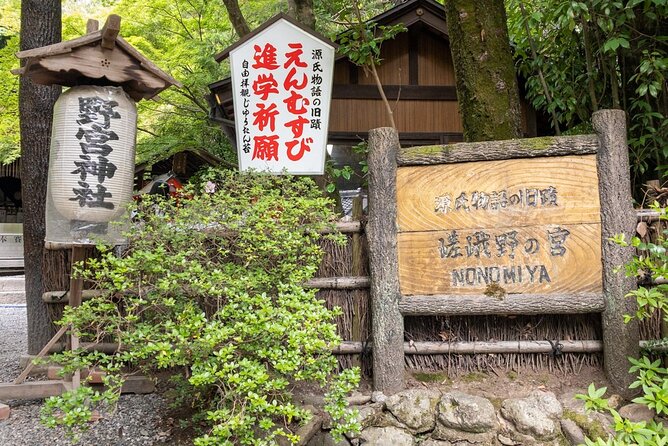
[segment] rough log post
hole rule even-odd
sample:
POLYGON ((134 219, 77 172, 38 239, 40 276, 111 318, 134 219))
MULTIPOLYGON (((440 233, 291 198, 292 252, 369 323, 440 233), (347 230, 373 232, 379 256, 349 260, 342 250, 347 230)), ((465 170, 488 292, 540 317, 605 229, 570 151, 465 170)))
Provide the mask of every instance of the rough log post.
POLYGON ((371 284, 370 291, 371 302, 373 361, 373 383, 374 389, 390 395, 404 389, 403 317, 399 311, 398 304, 400 295, 398 273, 396 177, 396 156, 399 146, 398 134, 393 128, 384 127, 371 130, 369 134, 369 153, 368 157, 369 177, 369 219, 367 227, 369 250, 371 284))
POLYGON ((630 261, 634 253, 632 248, 623 248, 608 240, 617 234, 625 234, 627 241, 635 235, 636 220, 631 201, 632 194, 630 185, 625 113, 621 110, 601 110, 593 114, 592 119, 593 126, 599 137, 600 147, 597 158, 601 212, 602 234, 603 285, 606 308, 602 314, 604 351, 604 367, 609 380, 617 392, 627 397, 633 394, 628 388, 635 378, 628 372, 630 365, 627 357, 639 357, 639 330, 637 322, 624 323, 624 315, 634 313, 636 309, 635 300, 625 297, 628 292, 635 288, 635 280, 624 275, 623 271, 619 272, 614 270, 630 261))

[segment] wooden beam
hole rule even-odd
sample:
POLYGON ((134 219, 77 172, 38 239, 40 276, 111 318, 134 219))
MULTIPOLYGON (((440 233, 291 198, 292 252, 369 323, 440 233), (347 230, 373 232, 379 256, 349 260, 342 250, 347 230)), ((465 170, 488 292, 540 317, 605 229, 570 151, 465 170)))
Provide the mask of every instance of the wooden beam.
POLYGON ((101 47, 112 50, 115 48, 116 43, 116 39, 120 31, 121 21, 121 17, 115 14, 109 15, 102 30, 102 38, 101 47))
MULTIPOLYGON (((603 342, 598 340, 584 340, 578 341, 556 340, 551 342, 547 341, 498 341, 486 342, 482 341, 468 342, 464 341, 460 342, 407 342, 403 344, 404 353, 408 355, 464 354, 468 355, 479 354, 545 354, 556 353, 553 345, 558 346, 558 352, 565 353, 595 353, 603 350, 603 342)), ((359 354, 366 350, 370 350, 372 346, 357 342, 349 342, 344 342, 332 352, 337 355, 348 354, 359 354)))
POLYGON ((445 164, 470 162, 553 156, 584 155, 597 153, 599 146, 598 138, 594 135, 580 135, 576 136, 528 138, 497 141, 465 143, 404 148, 400 150, 397 159, 398 166, 445 164))
POLYGON ((125 379, 121 388, 121 393, 126 394, 126 393, 139 394, 147 394, 155 392, 155 382, 151 379, 145 376, 137 375, 139 376, 129 376, 125 379))
POLYGON ((0 400, 4 401, 11 400, 24 400, 39 399, 61 395, 66 389, 64 382, 61 380, 51 380, 47 381, 32 381, 19 384, 9 383, 0 383, 0 400))
POLYGON ((630 184, 628 150, 626 136, 626 119, 625 112, 621 110, 599 110, 592 115, 592 123, 600 141, 600 147, 597 158, 597 167, 599 178, 599 190, 601 209, 601 224, 603 275, 603 291, 607 307, 602 316, 604 351, 604 366, 607 376, 616 392, 629 399, 637 392, 628 388, 635 379, 635 375, 629 373, 628 357, 639 357, 639 326, 637 320, 631 320, 628 324, 624 322, 625 315, 634 314, 637 309, 636 301, 627 297, 628 293, 636 287, 635 279, 617 270, 620 266, 630 263, 636 251, 631 247, 621 247, 610 240, 621 233, 629 240, 636 234, 637 218, 632 206, 632 196, 630 184))
POLYGON ((362 228, 361 222, 357 221, 352 221, 348 222, 337 222, 335 225, 333 230, 325 230, 320 233, 325 234, 334 232, 347 233, 358 233, 363 231, 362 228))
POLYGON ((88 19, 86 27, 86 33, 89 34, 95 32, 99 30, 99 21, 94 19, 88 19))
MULTIPOLYGON (((64 304, 69 304, 70 300, 70 291, 49 291, 42 294, 42 300, 47 303, 64 304)), ((109 293, 109 291, 103 290, 82 290, 81 300, 83 301, 92 299, 93 297, 97 297, 109 293)))
MULTIPOLYGON (((82 342, 79 347, 84 349, 88 351, 92 351, 101 352, 107 354, 113 354, 117 352, 119 347, 118 343, 109 343, 111 342, 100 343, 82 342)), ((49 350, 50 353, 56 353, 61 352, 67 348, 67 345, 64 343, 55 343, 49 350)))
POLYGON ((650 209, 636 209, 636 213, 638 221, 643 221, 649 223, 659 221, 661 213, 650 209))
POLYGON ((409 71, 408 76, 410 85, 419 85, 419 50, 420 52, 419 41, 423 27, 418 24, 410 28, 408 36, 409 42, 409 50, 408 54, 409 64, 409 71))
MULTIPOLYGON (((383 88, 388 100, 398 100, 443 101, 457 101, 456 86, 430 86, 408 85, 384 85, 383 88)), ((371 84, 334 84, 332 91, 332 99, 375 99, 380 100, 381 96, 376 86, 371 84)))
POLYGON ((449 295, 405 296, 399 300, 399 309, 403 315, 442 315, 446 316, 463 315, 516 315, 601 313, 605 308, 603 295, 595 293, 579 293, 577 294, 509 294, 500 298, 484 295, 449 295))
MULTIPOLYGON (((64 325, 59 330, 51 339, 42 349, 37 355, 34 359, 38 359, 44 357, 62 336, 65 334, 69 327, 69 325, 64 325)), ((34 361, 30 361, 26 366, 22 373, 12 382, 16 385, 23 383, 26 378, 30 373, 35 366, 34 361)))
POLYGON ((399 148, 398 134, 394 128, 383 127, 371 130, 369 134, 369 152, 368 156, 369 178, 369 217, 367 229, 371 283, 370 289, 372 321, 373 357, 373 389, 391 395, 405 388, 403 344, 404 332, 403 318, 398 308, 399 296, 397 229, 396 153, 399 148))
POLYGON ((367 276, 356 276, 352 277, 329 277, 315 278, 310 280, 304 284, 304 288, 333 289, 360 289, 369 288, 370 284, 370 278, 367 276))

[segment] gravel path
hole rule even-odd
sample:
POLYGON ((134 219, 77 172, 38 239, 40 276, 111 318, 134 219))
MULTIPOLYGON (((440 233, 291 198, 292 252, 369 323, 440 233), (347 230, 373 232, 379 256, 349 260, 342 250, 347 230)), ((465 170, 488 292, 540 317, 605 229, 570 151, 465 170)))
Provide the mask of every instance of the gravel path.
MULTIPOLYGON (((116 412, 112 417, 91 424, 91 429, 82 435, 78 445, 87 446, 134 446, 175 445, 180 444, 169 438, 169 433, 161 430, 160 419, 166 408, 166 402, 157 394, 149 395, 122 395, 116 412)), ((11 411, 10 418, 5 421, 0 421, 0 446, 65 446, 73 444, 66 438, 63 430, 46 428, 38 421, 42 401, 30 401, 26 402, 10 402, 11 411)), ((26 310, 24 306, 0 305, 0 342, 0 381, 9 382, 20 374, 19 357, 26 352, 26 310)))

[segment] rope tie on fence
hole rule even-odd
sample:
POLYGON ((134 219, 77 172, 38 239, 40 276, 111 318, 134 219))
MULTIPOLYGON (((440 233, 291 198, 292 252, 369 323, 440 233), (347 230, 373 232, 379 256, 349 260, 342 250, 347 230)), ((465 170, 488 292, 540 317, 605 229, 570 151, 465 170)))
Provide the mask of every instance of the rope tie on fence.
POLYGON ((548 339, 545 340, 549 343, 552 348, 552 352, 550 354, 554 359, 563 354, 562 349, 563 351, 563 344, 557 339, 554 340, 556 341, 552 341, 548 339))

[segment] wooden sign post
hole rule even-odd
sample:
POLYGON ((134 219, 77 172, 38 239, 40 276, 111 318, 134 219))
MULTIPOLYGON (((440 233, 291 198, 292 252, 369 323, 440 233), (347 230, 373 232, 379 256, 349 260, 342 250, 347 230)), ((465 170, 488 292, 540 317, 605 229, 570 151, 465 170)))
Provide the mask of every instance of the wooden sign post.
POLYGON ((638 353, 638 325, 624 325, 622 315, 634 312, 626 296, 634 282, 613 271, 632 257, 632 251, 613 244, 608 239, 618 233, 634 234, 635 218, 632 208, 623 112, 605 110, 593 115, 594 125, 599 135, 541 138, 398 149, 396 134, 392 129, 376 129, 370 133, 369 145, 370 197, 369 238, 374 350, 374 384, 378 390, 393 392, 403 384, 403 354, 403 315, 463 315, 566 314, 603 312, 605 368, 616 390, 623 391, 631 382, 626 358, 638 353))

